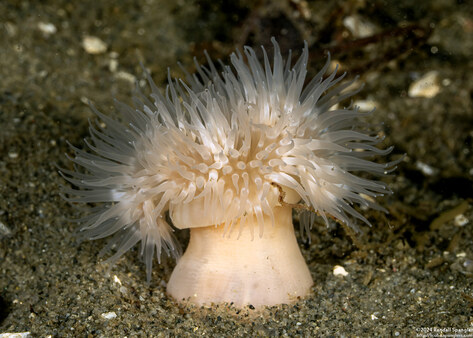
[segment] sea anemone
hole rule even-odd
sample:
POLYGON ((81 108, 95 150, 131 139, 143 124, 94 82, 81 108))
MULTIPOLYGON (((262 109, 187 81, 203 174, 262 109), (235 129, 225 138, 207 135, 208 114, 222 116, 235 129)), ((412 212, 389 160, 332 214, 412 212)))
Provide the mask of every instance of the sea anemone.
POLYGON ((292 220, 293 206, 302 206, 307 210, 300 218, 303 231, 309 231, 316 213, 328 224, 328 216, 356 229, 356 219, 369 223, 352 205, 356 204, 382 210, 372 198, 391 192, 385 184, 357 175, 361 173, 381 175, 393 169, 395 162, 379 164, 371 161, 374 155, 387 155, 392 148, 381 150, 375 146, 383 139, 358 119, 366 114, 358 111, 357 107, 336 108, 341 102, 358 91, 351 89, 355 81, 341 82, 345 74, 337 77, 335 70, 325 77, 330 65, 330 61, 305 85, 309 49, 306 44, 299 59, 292 65, 290 54, 285 62, 274 38, 274 57, 272 65, 263 47, 262 64, 253 49, 245 46, 243 54, 237 51, 230 56, 232 66, 220 64, 220 72, 207 55, 208 67, 196 64, 197 74, 186 73, 186 82, 169 77, 164 95, 145 71, 152 91, 149 98, 138 89, 133 99, 135 108, 116 101, 122 119, 117 121, 92 108, 102 123, 90 123, 90 140, 85 140, 89 150, 74 148, 74 170, 62 170, 62 175, 76 188, 64 188, 64 196, 68 201, 97 204, 89 215, 80 220, 85 238, 96 239, 113 236, 104 250, 115 249, 112 262, 139 242, 149 282, 155 253, 159 262, 162 251, 179 259, 167 287, 168 293, 177 300, 201 304, 232 302, 237 306, 258 306, 289 303, 308 294, 313 283, 311 275, 298 247, 292 220), (174 237, 171 222, 176 229, 190 228, 190 242, 182 258, 179 244, 174 237))

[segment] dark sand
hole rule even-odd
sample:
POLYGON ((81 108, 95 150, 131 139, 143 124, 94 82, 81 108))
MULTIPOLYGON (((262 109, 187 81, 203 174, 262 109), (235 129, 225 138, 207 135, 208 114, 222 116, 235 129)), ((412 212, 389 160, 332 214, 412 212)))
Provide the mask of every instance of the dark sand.
POLYGON ((30 332, 35 336, 295 336, 413 336, 423 332, 434 334, 473 330, 473 213, 472 206, 473 184, 473 3, 469 1, 438 0, 426 1, 276 1, 272 3, 241 1, 227 6, 211 1, 155 1, 100 2, 96 1, 0 2, 0 241, 0 332, 30 332), (64 153, 69 152, 66 141, 82 146, 92 114, 85 103, 88 98, 109 115, 113 97, 130 103, 133 75, 142 80, 141 62, 149 67, 157 84, 164 87, 167 66, 175 76, 182 76, 177 61, 192 71, 192 56, 204 61, 203 50, 224 61, 236 46, 269 44, 269 36, 277 36, 283 50, 299 51, 303 40, 308 39, 312 61, 309 71, 313 75, 324 63, 323 51, 328 49, 350 75, 360 74, 367 87, 354 99, 375 101, 378 108, 369 120, 384 123, 385 145, 395 145, 391 160, 408 153, 393 176, 384 178, 396 193, 379 201, 391 213, 387 215, 373 211, 363 211, 375 226, 362 226, 364 234, 357 237, 361 248, 337 224, 328 230, 323 224, 313 228, 311 244, 300 244, 315 281, 311 296, 293 305, 267 309, 260 314, 250 309, 239 311, 222 306, 209 309, 194 309, 181 306, 165 295, 165 285, 175 264, 171 259, 154 268, 151 286, 146 284, 145 270, 134 249, 110 269, 96 257, 105 241, 77 243, 74 224, 68 220, 82 214, 63 201, 58 194, 62 181, 55 166, 68 166, 64 153), (437 71, 438 94, 432 97, 408 97, 409 85, 430 71, 437 71), (106 51, 93 56, 81 47, 84 36, 97 36, 106 44, 106 51), (346 17, 365 30, 367 38, 358 31, 350 32, 343 24, 346 17), (344 278, 333 274, 334 265, 342 265, 348 273, 344 278))

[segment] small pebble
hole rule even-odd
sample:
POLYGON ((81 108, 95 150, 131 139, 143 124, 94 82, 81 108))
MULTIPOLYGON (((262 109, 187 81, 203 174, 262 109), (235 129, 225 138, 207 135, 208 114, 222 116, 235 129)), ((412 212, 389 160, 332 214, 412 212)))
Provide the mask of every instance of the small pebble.
POLYGON ((106 319, 113 319, 117 317, 117 314, 116 313, 112 311, 113 312, 102 313, 101 316, 106 319))
POLYGON ((54 24, 50 23, 40 22, 38 24, 38 28, 44 35, 48 36, 56 33, 57 31, 57 29, 54 24))
POLYGON ((427 98, 431 98, 435 96, 439 93, 440 89, 438 75, 438 71, 430 71, 414 82, 409 86, 408 95, 410 97, 416 98, 419 97, 427 98))
POLYGON ((19 155, 18 152, 12 151, 8 153, 9 158, 14 159, 16 159, 18 156, 19 155))
POLYGON ((113 277, 114 282, 120 284, 118 285, 122 285, 122 284, 119 278, 115 275, 113 277))
POLYGON ((473 261, 469 259, 465 259, 464 263, 463 261, 463 266, 466 270, 466 271, 470 273, 473 272, 473 261))
POLYGON ((137 78, 133 75, 127 72, 123 71, 120 71, 115 74, 116 78, 119 79, 127 81, 133 84, 135 83, 136 79, 137 78))
POLYGON ((435 174, 436 173, 436 169, 433 167, 427 164, 420 161, 417 161, 415 164, 417 169, 421 170, 425 176, 431 176, 435 174))
POLYGON ((0 334, 0 338, 26 338, 31 336, 30 332, 20 332, 18 333, 2 333, 0 334))
POLYGON ((336 276, 347 276, 348 274, 348 273, 342 266, 336 265, 333 269, 333 274, 336 276))
POLYGON ((0 221, 0 238, 9 236, 11 235, 11 231, 4 223, 0 221))
POLYGON ((364 18, 360 16, 356 15, 352 15, 344 18, 343 20, 343 24, 350 32, 354 37, 358 38, 362 38, 370 36, 374 34, 376 29, 375 25, 370 22, 364 18))
POLYGON ((94 36, 86 36, 83 38, 82 45, 83 47, 88 54, 101 54, 107 51, 107 47, 106 43, 99 38, 94 36))
POLYGON ((467 219, 464 215, 465 214, 458 214, 460 215, 456 215, 454 219, 454 224, 457 226, 463 226, 469 223, 468 217, 467 219))
POLYGON ((378 103, 376 101, 372 100, 358 100, 354 102, 354 105, 359 107, 359 111, 362 112, 369 112, 376 108, 378 105, 378 103))
POLYGON ((109 64, 108 66, 110 71, 112 72, 116 72, 118 68, 118 61, 115 59, 111 59, 110 61, 109 59, 109 64))

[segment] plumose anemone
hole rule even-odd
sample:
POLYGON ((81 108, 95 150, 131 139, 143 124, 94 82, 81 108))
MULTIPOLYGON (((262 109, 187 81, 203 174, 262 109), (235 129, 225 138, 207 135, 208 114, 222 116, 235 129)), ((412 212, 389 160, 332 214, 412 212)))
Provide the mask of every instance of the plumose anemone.
POLYGON ((382 139, 358 119, 364 116, 356 107, 338 108, 339 103, 359 91, 351 89, 355 81, 341 82, 345 75, 337 76, 335 71, 326 76, 330 61, 305 85, 309 49, 306 44, 294 65, 289 55, 285 62, 274 38, 274 58, 272 66, 264 49, 261 64, 252 48, 245 47, 243 54, 237 51, 231 55, 231 66, 221 64, 220 72, 209 57, 207 68, 196 63, 197 74, 186 73, 186 82, 170 77, 163 95, 146 71, 151 91, 149 98, 138 89, 134 97, 134 108, 119 102, 115 104, 123 119, 117 121, 92 108, 102 123, 90 124, 90 141, 86 140, 88 150, 74 148, 74 170, 62 170, 62 175, 76 188, 64 188, 64 196, 68 201, 97 204, 89 215, 80 220, 85 238, 96 239, 113 236, 104 250, 115 249, 112 262, 140 241, 139 254, 143 257, 149 282, 155 253, 159 262, 162 251, 179 259, 167 286, 168 293, 177 300, 200 304, 232 302, 237 306, 259 306, 289 303, 308 294, 313 283, 311 275, 298 247, 292 221, 293 205, 303 205, 309 210, 300 217, 303 231, 309 231, 316 213, 327 222, 329 216, 356 229, 356 219, 369 224, 368 220, 357 211, 353 204, 384 210, 372 198, 391 192, 385 183, 358 176, 362 173, 382 175, 393 169, 395 162, 381 164, 372 162, 374 155, 387 155, 392 148, 382 150, 376 147, 382 139), (168 220, 178 229, 190 228, 190 241, 183 257, 168 220))

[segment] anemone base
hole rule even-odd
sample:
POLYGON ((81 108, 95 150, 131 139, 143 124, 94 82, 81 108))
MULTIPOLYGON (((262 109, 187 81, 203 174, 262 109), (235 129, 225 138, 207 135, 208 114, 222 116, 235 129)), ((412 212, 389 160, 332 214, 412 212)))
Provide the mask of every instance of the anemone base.
POLYGON ((292 221, 292 210, 288 207, 277 207, 273 210, 275 217, 275 226, 273 227, 270 218, 264 218, 264 229, 263 236, 259 237, 259 229, 257 221, 247 221, 238 239, 240 231, 238 223, 230 234, 224 234, 223 226, 198 228, 191 228, 189 245, 174 270, 167 287, 167 292, 178 301, 193 303, 199 305, 207 305, 221 303, 232 303, 237 307, 242 307, 250 304, 256 307, 267 306, 296 302, 299 298, 308 295, 313 282, 309 271, 300 251, 294 232, 292 221), (251 234, 251 224, 254 231, 254 240, 251 234))

